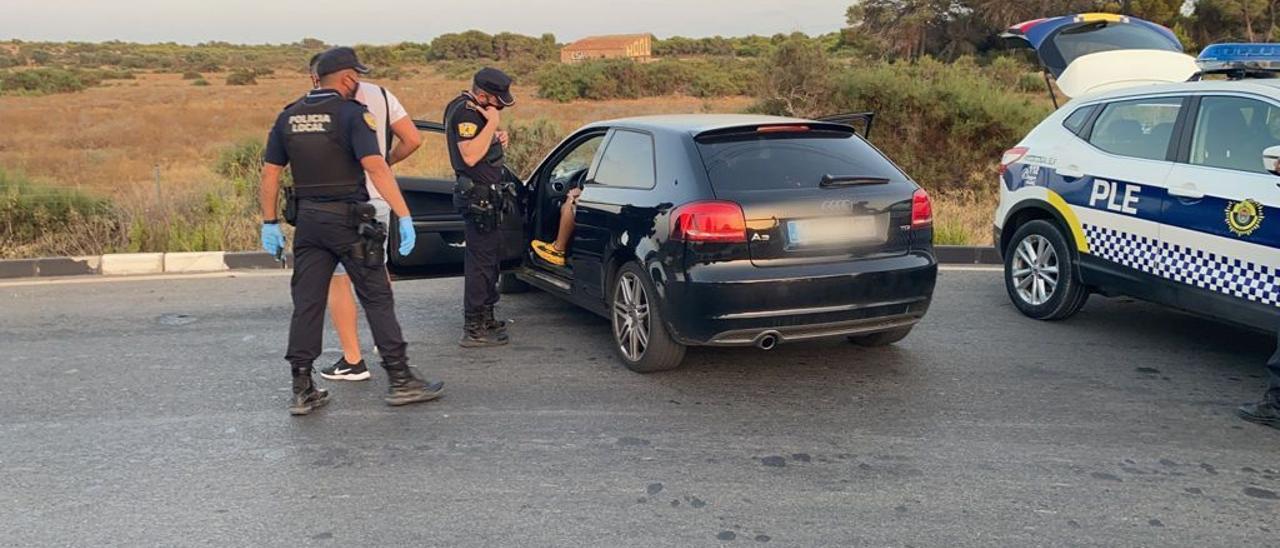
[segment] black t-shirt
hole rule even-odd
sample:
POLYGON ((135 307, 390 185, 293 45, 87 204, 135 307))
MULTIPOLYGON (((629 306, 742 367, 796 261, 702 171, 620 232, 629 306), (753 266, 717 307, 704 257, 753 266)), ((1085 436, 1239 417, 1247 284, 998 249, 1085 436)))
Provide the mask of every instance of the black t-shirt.
MULTIPOLYGON (((381 151, 373 124, 374 120, 368 115, 368 110, 356 101, 344 100, 337 107, 338 113, 334 120, 336 127, 335 132, 343 148, 358 163, 362 159, 369 156, 381 156, 381 151)), ((265 162, 279 166, 287 166, 291 162, 285 142, 285 133, 289 122, 287 110, 279 115, 269 135, 264 156, 265 162)), ((331 90, 312 90, 301 100, 308 104, 315 103, 334 98, 338 93, 331 90)), ((359 189, 353 196, 337 197, 331 199, 337 201, 369 201, 367 187, 361 182, 359 189)), ((329 201, 321 198, 316 201, 329 201)))
POLYGON ((482 133, 489 121, 479 112, 468 106, 469 101, 474 106, 474 101, 469 93, 464 93, 450 102, 445 111, 446 118, 447 140, 451 163, 456 175, 465 175, 476 183, 496 184, 501 182, 504 162, 504 152, 500 143, 494 139, 484 157, 473 166, 466 165, 458 148, 459 143, 473 139, 482 133))

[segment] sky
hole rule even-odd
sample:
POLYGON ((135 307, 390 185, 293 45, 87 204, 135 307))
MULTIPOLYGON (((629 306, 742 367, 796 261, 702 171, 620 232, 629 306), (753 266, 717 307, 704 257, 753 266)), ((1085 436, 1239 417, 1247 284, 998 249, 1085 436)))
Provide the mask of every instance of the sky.
POLYGON ((332 44, 385 44, 406 41, 424 42, 439 34, 477 29, 492 33, 506 31, 535 35, 551 31, 562 43, 593 34, 650 32, 660 37, 791 33, 795 31, 816 34, 838 30, 845 22, 844 12, 854 0, 479 0, 473 2, 432 0, 2 0, 4 16, 0 18, 0 40, 165 42, 194 43, 216 40, 237 43, 290 43, 310 36, 332 44))

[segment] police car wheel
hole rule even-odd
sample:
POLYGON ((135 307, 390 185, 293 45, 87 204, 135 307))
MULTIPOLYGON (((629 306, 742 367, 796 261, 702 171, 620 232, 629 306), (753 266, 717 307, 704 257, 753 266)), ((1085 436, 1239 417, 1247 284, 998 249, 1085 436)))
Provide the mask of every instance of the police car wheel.
POLYGON ((504 273, 499 276, 498 289, 501 294, 515 294, 528 292, 531 288, 531 286, 518 278, 512 273, 504 273))
POLYGON ((633 263, 628 263, 618 270, 612 287, 611 314, 614 350, 627 368, 638 373, 650 373, 674 369, 680 366, 687 348, 675 341, 667 331, 660 309, 652 299, 657 294, 643 269, 633 263))
POLYGON ((1088 298, 1089 292, 1081 281, 1075 256, 1062 231, 1057 225, 1045 220, 1032 220, 1017 229, 1005 253, 1005 279, 1007 291, 1014 305, 1026 316, 1040 320, 1059 320, 1067 318, 1078 312, 1088 298))

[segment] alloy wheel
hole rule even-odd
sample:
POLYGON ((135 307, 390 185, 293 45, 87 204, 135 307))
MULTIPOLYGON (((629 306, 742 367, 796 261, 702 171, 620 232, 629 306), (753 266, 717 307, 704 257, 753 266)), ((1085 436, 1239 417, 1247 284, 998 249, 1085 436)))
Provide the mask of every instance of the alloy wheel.
POLYGON ((619 279, 615 289, 612 315, 615 339, 623 356, 629 361, 638 362, 643 356, 649 344, 650 326, 649 302, 644 285, 637 275, 631 272, 624 272, 619 279))
POLYGON ((1060 269, 1059 258, 1051 242, 1046 238, 1038 234, 1031 234, 1021 241, 1016 249, 1012 264, 1012 279, 1018 296, 1025 302, 1034 306, 1043 305, 1052 298, 1059 284, 1060 269))

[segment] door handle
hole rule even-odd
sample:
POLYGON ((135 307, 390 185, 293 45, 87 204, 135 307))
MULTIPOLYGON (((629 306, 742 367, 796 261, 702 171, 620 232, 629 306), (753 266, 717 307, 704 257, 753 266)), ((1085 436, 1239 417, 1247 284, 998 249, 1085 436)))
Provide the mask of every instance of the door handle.
POLYGON ((1057 173, 1062 177, 1070 179, 1077 179, 1082 178, 1084 174, 1080 167, 1077 165, 1072 164, 1058 168, 1057 173))
POLYGON ((1199 190, 1197 186, 1193 183, 1185 183, 1181 185, 1171 187, 1168 191, 1169 195, 1180 198, 1190 200, 1199 200, 1204 198, 1205 194, 1199 190))

